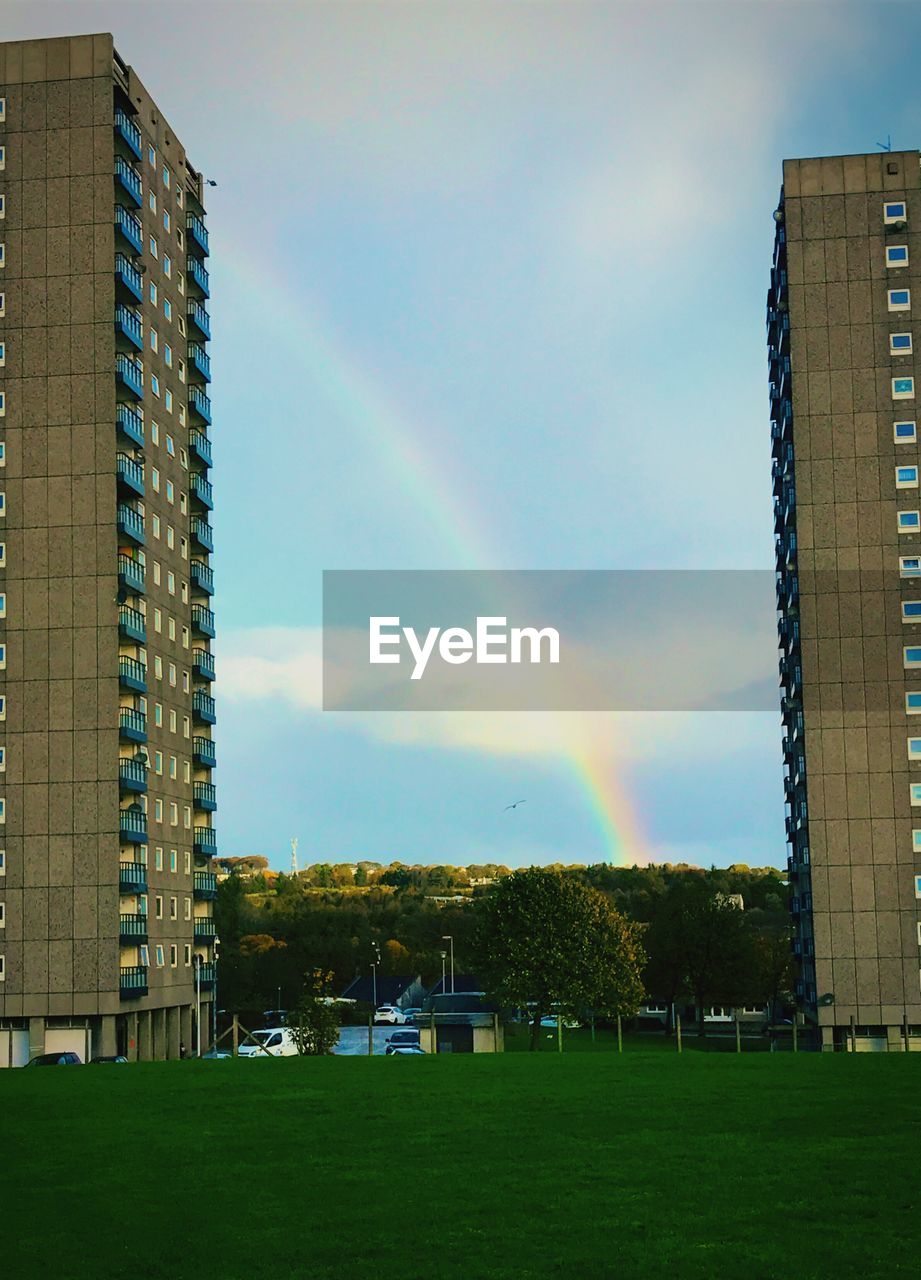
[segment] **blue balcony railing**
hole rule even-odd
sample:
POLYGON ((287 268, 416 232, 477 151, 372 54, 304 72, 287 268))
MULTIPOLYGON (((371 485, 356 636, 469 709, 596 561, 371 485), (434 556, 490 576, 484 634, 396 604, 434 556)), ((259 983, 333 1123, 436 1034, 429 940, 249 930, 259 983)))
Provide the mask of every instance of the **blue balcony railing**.
POLYGON ((142 743, 147 741, 147 721, 146 714, 133 708, 121 708, 119 715, 119 735, 123 740, 142 743))
POLYGON ((146 644, 146 620, 144 614, 137 610, 123 605, 119 610, 119 632, 123 637, 139 644, 146 644))
POLYGON ((209 437, 203 432, 193 428, 189 434, 189 450, 191 455, 199 460, 208 468, 212 465, 211 443, 209 437))
POLYGON ((193 760, 199 765, 212 768, 216 766, 216 753, 215 746, 211 739, 193 735, 192 744, 192 750, 193 760))
POLYGON ((143 250, 143 229, 140 220, 124 206, 116 204, 115 215, 115 223, 116 231, 120 233, 124 240, 136 253, 140 254, 143 250))
POLYGON ((140 272, 123 253, 115 253, 115 272, 116 284, 121 286, 130 293, 135 301, 142 302, 144 298, 142 277, 140 272))
POLYGON ((147 844, 147 816, 141 809, 132 806, 119 812, 119 829, 120 839, 127 843, 142 844, 147 844))
MULTIPOLYGON (((139 862, 121 862, 119 869, 119 888, 121 893, 144 893, 148 890, 147 868, 146 864, 139 862)), ((129 811, 122 811, 122 817, 129 811)))
POLYGON ((211 378, 210 369, 210 359, 205 350, 200 344, 192 342, 188 344, 189 367, 189 375, 190 381, 197 381, 210 382, 211 378))
POLYGON ((192 653, 192 670, 195 677, 209 681, 215 680, 215 663, 214 656, 210 651, 200 648, 193 648, 192 653))
POLYGON ((217 853, 217 834, 215 828, 208 826, 196 826, 193 830, 193 846, 195 854, 213 856, 217 853))
POLYGON ((190 491, 192 498, 196 500, 209 509, 213 508, 213 488, 211 484, 204 476, 193 472, 190 476, 190 491))
POLYGON ((193 718, 197 721, 209 724, 216 724, 216 705, 213 697, 200 690, 196 690, 193 694, 192 701, 193 718))
POLYGON ((140 561, 121 552, 118 557, 118 577, 119 585, 131 592, 138 594, 145 594, 146 566, 140 561))
POLYGON ((206 812, 212 812, 216 810, 216 787, 210 783, 194 782, 193 787, 193 804, 196 809, 206 812))
POLYGON ((198 967, 198 980, 200 989, 206 991, 214 989, 216 981, 216 964, 213 962, 201 962, 198 967))
POLYGON ((118 484, 143 498, 145 492, 144 477, 144 471, 142 465, 134 459, 120 452, 116 456, 116 477, 118 484))
POLYGON ((193 629, 211 638, 215 638, 215 619, 212 611, 201 605, 192 604, 191 615, 193 629))
POLYGON ((145 540, 143 517, 136 511, 122 502, 117 508, 117 518, 116 522, 118 531, 138 544, 143 545, 145 540))
POLYGON ((143 201, 141 176, 133 166, 121 156, 117 156, 115 160, 115 179, 132 200, 136 207, 140 207, 143 201))
POLYGON ((147 668, 145 664, 123 655, 119 660, 119 682, 121 686, 138 692, 145 693, 147 689, 147 668))
POLYGON ((202 220, 195 213, 189 213, 187 217, 187 227, 188 247, 192 252, 197 247, 206 257, 209 253, 209 239, 207 230, 202 220))
POLYGON ((120 979, 119 990, 121 999, 131 999, 145 997, 148 993, 147 970, 146 966, 121 966, 120 971, 120 979))
POLYGON ((196 329, 202 338, 209 340, 211 336, 210 317, 206 308, 200 302, 190 299, 188 303, 187 313, 189 324, 196 329))
POLYGON ((208 595, 213 594, 214 588, 213 572, 210 566, 199 560, 193 558, 190 562, 190 579, 193 586, 208 595))
POLYGON ((191 385, 188 389, 188 402, 190 411, 210 425, 212 421, 211 414, 211 402, 207 395, 198 387, 191 385))
POLYGON ((200 900, 213 900, 217 895, 216 873, 196 871, 194 872, 193 889, 194 897, 200 900))
POLYGON ((213 532, 210 525, 204 520, 199 517, 193 516, 190 522, 190 530, 192 537, 200 546, 209 551, 213 551, 214 547, 213 540, 213 532))
POLYGON ((141 143, 141 132, 136 123, 120 108, 116 108, 114 115, 114 126, 117 133, 125 142, 138 160, 142 158, 141 143))
POLYGON ((123 354, 117 354, 116 359, 116 381, 137 400, 143 399, 144 391, 144 381, 143 366, 141 362, 123 354))
POLYGON ((117 304, 115 314, 116 340, 126 342, 139 351, 143 350, 142 321, 128 308, 121 304, 117 304))
POLYGON ((193 292, 197 291, 202 296, 207 299, 210 295, 210 284, 208 272, 200 261, 193 257, 187 257, 187 284, 193 292))
POLYGON ((116 427, 126 438, 139 447, 143 447, 145 442, 144 425, 143 418, 126 404, 117 404, 116 409, 116 427))
POLYGON ((147 789, 147 767, 141 760, 121 759, 119 763, 119 782, 120 790, 137 793, 145 793, 147 789))
POLYGON ((134 914, 121 914, 119 921, 119 935, 121 943, 143 943, 147 941, 148 935, 148 921, 146 913, 138 913, 134 914))
POLYGON ((193 932, 195 941, 202 942, 208 942, 216 937, 216 922, 212 916, 196 916, 194 919, 193 932))

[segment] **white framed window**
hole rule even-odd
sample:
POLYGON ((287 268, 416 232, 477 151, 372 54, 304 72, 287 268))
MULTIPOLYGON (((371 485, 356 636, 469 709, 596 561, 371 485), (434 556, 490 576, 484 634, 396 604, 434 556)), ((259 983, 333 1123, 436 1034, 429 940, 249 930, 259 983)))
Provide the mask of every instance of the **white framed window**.
POLYGON ((0 219, 5 218, 5 195, 0 194, 0 219))
POLYGON ((190 718, 187 716, 183 716, 183 735, 186 739, 190 739, 190 718))
POLYGON ((174 708, 169 711, 169 728, 170 732, 175 734, 177 730, 177 714, 174 708))
POLYGON ((177 671, 176 664, 172 662, 169 663, 168 672, 169 684, 175 688, 177 684, 177 671))
POLYGON ((190 806, 184 806, 184 825, 186 829, 191 829, 192 825, 192 812, 190 806))
POLYGON ((0 268, 5 267, 5 243, 0 241, 0 268))
POLYGON ((7 101, 5 96, 0 96, 0 122, 6 122, 6 109, 7 101))
POLYGON ((163 307, 164 315, 167 321, 172 322, 172 303, 168 298, 164 297, 163 307))
POLYGON ((155 919, 162 919, 163 915, 163 900, 162 895, 156 895, 155 900, 155 919))
MULTIPOLYGON (((184 850, 184 872, 187 876, 191 874, 191 852, 188 850, 184 850)), ((191 899, 186 895, 185 902, 185 918, 189 919, 191 915, 191 899)))
POLYGON ((5 956, 0 953, 0 981, 5 981, 6 977, 5 956))
POLYGON ((149 297, 152 305, 156 306, 158 301, 158 285, 152 281, 149 284, 149 297))
POLYGON ((905 312, 910 310, 911 301, 910 298, 910 290, 906 288, 900 289, 891 289, 887 291, 888 305, 889 312, 905 312))
MULTIPOLYGON (((162 798, 156 798, 154 801, 154 820, 158 823, 162 823, 163 815, 163 802, 162 798)), ((162 858, 162 849, 160 852, 162 858)))
POLYGON ((151 350, 155 352, 159 351, 159 336, 157 330, 150 328, 150 342, 151 350))
POLYGON ((5 293, 0 292, 0 317, 5 317, 5 293))
POLYGON ((4 849, 0 849, 0 876, 5 876, 6 872, 6 854, 4 849))
POLYGON ((6 669, 6 647, 5 643, 0 645, 0 669, 6 669))
POLYGON ((0 747, 0 772, 4 772, 6 768, 6 758, 5 754, 6 748, 4 747, 0 747))
POLYGON ((148 160, 151 167, 156 167, 156 153, 155 149, 152 145, 148 145, 148 160))
POLYGON ((898 222, 907 220, 907 209, 904 201, 885 201, 883 204, 883 220, 885 225, 891 225, 898 222))
POLYGON ((915 875, 915 894, 916 898, 921 898, 921 875, 915 875))
POLYGON ((157 727, 162 727, 162 713, 163 709, 161 703, 154 703, 154 722, 157 727))
POLYGON ((158 247, 158 243, 155 237, 152 234, 149 238, 149 251, 151 256, 156 260, 159 256, 158 247))
POLYGON ((918 467, 914 465, 897 466, 895 470, 896 488, 900 489, 917 488, 919 483, 918 476, 918 467))
POLYGON ((917 853, 921 853, 921 829, 913 829, 912 834, 912 844, 913 852, 917 853))
POLYGON ((900 574, 900 578, 910 578, 921 577, 921 557, 917 556, 903 556, 899 558, 900 574))
POLYGON ((176 200, 177 204, 181 209, 183 206, 183 192, 181 187, 177 187, 176 192, 176 200))
POLYGON ((6 567, 6 556, 5 543, 0 543, 0 567, 6 567))
POLYGON ((166 540, 168 548, 173 549, 175 544, 175 531, 173 525, 167 525, 166 536, 166 540))
POLYGON ((162 659, 160 655, 155 655, 154 662, 154 675, 157 680, 162 680, 163 669, 162 664, 162 659))
POLYGON ((906 714, 913 715, 921 714, 921 692, 908 691, 905 695, 905 704, 906 714))
MULTIPOLYGON (((188 785, 191 781, 191 769, 189 760, 184 760, 183 765, 183 780, 188 785)), ((189 857, 188 850, 187 852, 187 858, 189 857)), ((188 867, 187 872, 188 874, 188 867)))
POLYGON ((0 720, 6 720, 6 712, 7 704, 5 695, 0 695, 0 720))
POLYGON ((170 966, 176 969, 178 962, 178 948, 176 944, 170 944, 170 966))
POLYGON ((156 944, 155 950, 155 954, 157 967, 163 967, 165 962, 164 959, 164 949, 162 944, 156 944))
MULTIPOLYGON (((167 478, 165 488, 165 492, 166 500, 171 503, 174 503, 175 499, 175 491, 173 482, 167 478)), ((184 506, 182 509, 184 514, 184 506)))
POLYGON ((139 953, 141 966, 145 968, 149 968, 149 948, 148 944, 143 944, 139 946, 139 953))
POLYGON ((170 871, 174 873, 178 870, 178 851, 175 849, 170 849, 170 871))
POLYGON ((163 211, 163 228, 168 234, 171 230, 171 221, 169 211, 165 209, 163 211))
POLYGON ((178 919, 178 903, 176 895, 171 895, 170 900, 170 919, 174 920, 178 919))
POLYGON ((5 809, 5 799, 0 797, 0 823, 5 823, 6 818, 5 809))
POLYGON ((163 259, 163 270, 166 277, 171 278, 172 273, 171 260, 170 256, 164 252, 163 259))
POLYGON ((171 755, 169 758, 169 778, 175 780, 177 777, 177 772, 178 764, 176 756, 171 755))
POLYGON ((0 901, 0 928, 5 928, 6 923, 5 916, 5 902, 0 901))
POLYGON ((916 421, 898 421, 893 424, 894 443, 916 443, 917 439, 916 421))
POLYGON ((898 333, 890 333, 889 338, 889 346, 890 354, 895 355, 900 355, 911 354, 912 350, 912 335, 908 332, 900 332, 898 333))
POLYGON ((165 188, 169 189, 171 184, 171 177, 169 168, 163 165, 162 174, 163 184, 165 188))
POLYGON ((154 421, 152 421, 150 434, 151 438, 151 443, 155 445, 159 445, 159 425, 154 421))
POLYGON ((0 618, 6 618, 6 593, 0 593, 0 618))
MULTIPOLYGON (((170 801, 170 826, 178 826, 179 821, 178 812, 178 804, 174 801, 170 801)), ((176 850, 171 850, 171 862, 170 871, 176 871, 176 850)))
POLYGON ((171 391, 169 388, 165 388, 164 395, 164 403, 167 412, 172 413, 173 411, 173 396, 171 391))
POLYGON ((887 267, 904 267, 908 265, 909 260, 908 245, 887 245, 885 251, 885 263, 887 267))
POLYGON ((898 511, 897 518, 898 531, 901 533, 908 533, 917 532, 921 526, 921 518, 918 511, 898 511))
POLYGON ((913 807, 921 807, 921 783, 910 784, 910 802, 913 807))
POLYGON ((905 646, 903 649, 903 665, 905 669, 914 669, 921 668, 921 646, 905 646))
POLYGON ((184 963, 187 968, 191 966, 191 944, 184 944, 184 963))
POLYGON ((907 741, 908 756, 910 761, 921 761, 921 738, 910 737, 907 741))
POLYGON ((0 170, 5 170, 5 146, 0 145, 0 170))
POLYGON ((911 376, 891 378, 892 400, 906 400, 915 398, 914 378, 911 376))
POLYGON ((148 196, 148 205, 151 212, 156 213, 157 207, 157 199, 154 190, 149 189, 148 196))
POLYGON ((167 434, 165 440, 165 445, 167 452, 170 457, 175 457, 175 445, 173 437, 169 434, 167 434))
POLYGON ((5 442, 0 441, 0 467, 5 467, 6 463, 5 442))
POLYGON ((0 416, 5 416, 6 407, 5 402, 5 392, 0 392, 0 416))
POLYGON ((163 870, 163 851, 162 847, 156 847, 155 852, 155 868, 158 872, 163 870))
POLYGON ((159 381, 158 376, 152 373, 151 376, 151 391, 154 396, 159 397, 160 393, 159 381))
POLYGON ((162 776, 163 770, 163 756, 162 751, 156 750, 154 754, 155 768, 155 773, 162 776))

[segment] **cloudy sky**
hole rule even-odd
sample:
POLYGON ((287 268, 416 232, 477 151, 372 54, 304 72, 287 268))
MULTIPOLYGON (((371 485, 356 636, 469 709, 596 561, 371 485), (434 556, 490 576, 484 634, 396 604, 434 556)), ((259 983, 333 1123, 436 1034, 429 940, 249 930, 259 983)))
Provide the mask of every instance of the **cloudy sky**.
POLYGON ((763 310, 782 157, 871 150, 890 133, 894 148, 919 145, 921 6, 833 3, 375 3, 0 3, 2 39, 110 30, 187 147, 192 162, 218 183, 210 198, 219 646, 219 828, 223 853, 261 853, 285 867, 290 836, 299 836, 301 859, 507 862, 676 860, 778 864, 784 856, 779 717, 769 714, 325 714, 319 706, 321 572, 325 569, 770 568, 773 556, 763 310))

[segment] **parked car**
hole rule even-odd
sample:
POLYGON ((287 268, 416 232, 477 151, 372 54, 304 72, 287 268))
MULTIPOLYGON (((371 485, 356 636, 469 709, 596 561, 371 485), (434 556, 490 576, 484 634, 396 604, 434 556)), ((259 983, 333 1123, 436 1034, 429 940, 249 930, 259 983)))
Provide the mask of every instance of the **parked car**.
POLYGON ((239 1056, 248 1058, 253 1057, 264 1058, 267 1054, 271 1056, 297 1056, 298 1050, 293 1035, 287 1028, 277 1027, 253 1032, 249 1040, 239 1047, 239 1056))
POLYGON ((37 1055, 30 1059, 27 1066, 76 1065, 82 1065, 82 1059, 74 1052, 65 1051, 63 1052, 53 1052, 37 1055))
POLYGON ((385 1053, 391 1054, 402 1048, 420 1048, 420 1035, 418 1030, 414 1029, 394 1031, 388 1038, 385 1053))
POLYGON ((414 1024, 416 1016, 422 1013, 421 1007, 409 1007, 402 1010, 406 1024, 414 1024))
POLYGON ((382 1005, 377 1008, 374 1017, 374 1022, 379 1024, 396 1025, 404 1025, 406 1020, 404 1013, 397 1006, 391 1005, 382 1005))
POLYGON ((225 1050, 212 1047, 201 1055, 202 1059, 230 1059, 233 1055, 229 1050, 225 1050))
POLYGON ((426 1056, 424 1051, 420 1045, 412 1046, 407 1045, 393 1048, 388 1047, 386 1054, 393 1056, 426 1056))
POLYGON ((92 1064, 127 1064, 128 1060, 126 1056, 122 1055, 96 1055, 90 1060, 92 1064))

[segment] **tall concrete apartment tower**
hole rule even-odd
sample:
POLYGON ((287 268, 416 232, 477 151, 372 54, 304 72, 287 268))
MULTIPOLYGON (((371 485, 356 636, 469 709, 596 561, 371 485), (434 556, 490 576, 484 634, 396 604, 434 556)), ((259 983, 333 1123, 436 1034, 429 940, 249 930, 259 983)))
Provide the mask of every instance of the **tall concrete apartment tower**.
POLYGON ((208 273, 202 180, 160 108, 115 50, 111 34, 0 44, 0 811, 0 1065, 16 1064, 45 1049, 163 1059, 207 1042, 215 978, 214 786, 211 528, 208 273))
POLYGON ((823 1047, 921 1049, 921 504, 918 423, 921 412, 921 316, 921 156, 910 151, 785 161, 768 303, 774 495, 789 864, 801 1006, 819 1029, 823 1047))

